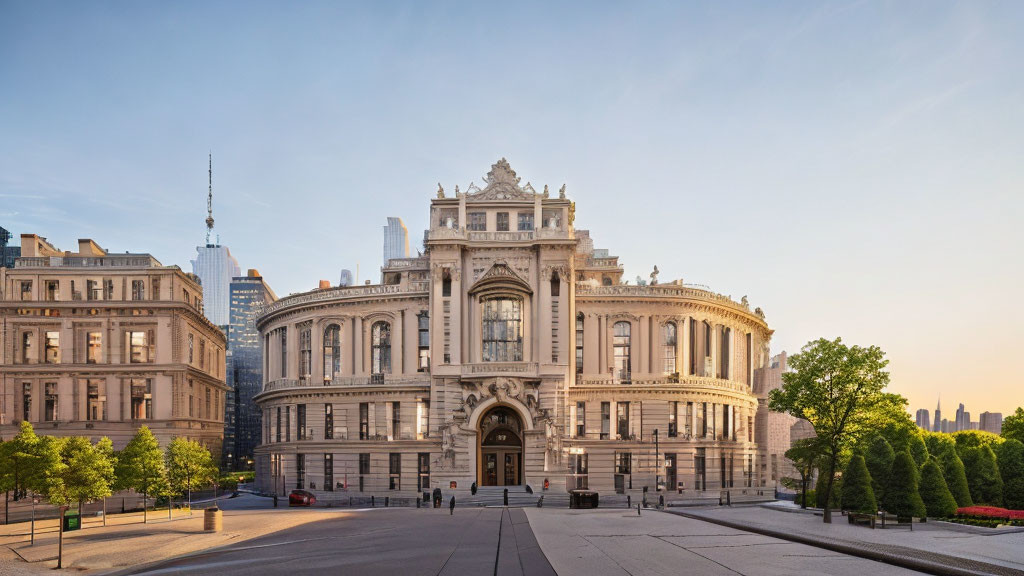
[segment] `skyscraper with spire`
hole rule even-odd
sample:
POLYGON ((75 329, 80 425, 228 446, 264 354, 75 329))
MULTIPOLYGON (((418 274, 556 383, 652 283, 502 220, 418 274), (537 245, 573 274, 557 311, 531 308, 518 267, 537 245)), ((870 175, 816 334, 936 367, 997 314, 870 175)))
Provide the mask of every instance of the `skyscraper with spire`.
POLYGON ((209 183, 207 203, 206 234, 206 245, 197 247, 197 258, 191 261, 193 273, 200 278, 203 290, 204 314, 214 324, 224 328, 230 323, 230 284, 233 277, 240 276, 240 267, 228 248, 219 244, 219 237, 213 236, 214 220, 212 213, 212 153, 209 158, 209 183))
POLYGON ((942 431, 941 428, 941 398, 939 398, 937 402, 937 406, 934 414, 933 425, 933 431, 938 432, 942 431))

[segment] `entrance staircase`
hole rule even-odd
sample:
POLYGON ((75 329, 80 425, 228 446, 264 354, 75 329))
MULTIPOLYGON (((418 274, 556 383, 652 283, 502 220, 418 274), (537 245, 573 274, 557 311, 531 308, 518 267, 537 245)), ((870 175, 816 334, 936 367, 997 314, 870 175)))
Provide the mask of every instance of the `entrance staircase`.
POLYGON ((457 506, 504 506, 504 490, 508 487, 508 507, 535 507, 543 494, 545 507, 554 507, 567 508, 569 503, 569 494, 564 492, 543 492, 536 491, 532 494, 528 493, 525 486, 480 486, 474 496, 470 490, 459 490, 455 493, 457 506))

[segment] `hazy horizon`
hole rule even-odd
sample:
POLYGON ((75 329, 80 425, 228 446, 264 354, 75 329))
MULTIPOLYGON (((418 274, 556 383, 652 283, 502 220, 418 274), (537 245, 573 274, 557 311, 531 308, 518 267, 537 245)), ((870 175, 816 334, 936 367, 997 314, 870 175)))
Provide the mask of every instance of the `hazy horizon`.
POLYGON ((38 233, 65 251, 87 236, 112 252, 146 252, 186 270, 205 236, 207 156, 212 150, 215 232, 245 268, 258 268, 279 296, 315 288, 320 278, 336 283, 343 267, 377 282, 386 216, 401 216, 409 229, 411 249, 421 248, 429 203, 440 182, 449 193, 480 179, 501 156, 538 190, 565 185, 577 207, 576 228, 590 230, 596 246, 619 256, 632 283, 658 265, 662 281, 682 278, 763 308, 774 334, 771 352, 793 352, 819 336, 883 348, 891 362, 892 390, 909 398, 908 410, 933 409, 940 395, 948 419, 961 401, 976 421, 982 411, 1009 413, 1024 403, 1024 370, 1014 361, 1024 337, 1024 313, 1014 299, 1024 279, 1023 216, 1024 41, 1019 33, 1024 4, 942 2, 546 4, 501 5, 395 2, 385 4, 67 3, 0 1, 0 75, 8 85, 0 99, 0 225, 15 234, 38 233))

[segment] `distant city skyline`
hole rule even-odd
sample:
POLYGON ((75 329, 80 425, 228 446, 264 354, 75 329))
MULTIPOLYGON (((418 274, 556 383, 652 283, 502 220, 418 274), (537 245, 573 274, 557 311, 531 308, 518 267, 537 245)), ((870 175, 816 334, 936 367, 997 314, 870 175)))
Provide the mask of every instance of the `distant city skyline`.
POLYGON ((0 97, 0 225, 14 233, 38 233, 65 247, 90 237, 115 251, 143 249, 186 270, 203 236, 210 150, 217 158, 217 229, 235 257, 260 271, 281 295, 312 289, 344 267, 360 271, 358 282, 379 280, 381 222, 390 215, 404 218, 416 251, 428 222, 421 204, 438 190, 480 184, 481 169, 504 155, 536 189, 566 187, 580 205, 576 227, 595 230, 595 242, 620 256, 630 280, 659 267, 662 278, 703 284, 762 308, 774 332, 771 352, 796 354, 808 340, 841 336, 848 344, 879 345, 890 359, 891 390, 908 397, 910 414, 942 397, 1007 415, 1020 405, 1024 373, 1016 348, 1024 338, 1024 308, 1013 304, 1017 286, 1024 284, 1024 229, 1017 222, 1024 211, 1024 116, 1018 113, 1024 88, 1024 37, 1019 32, 1024 3, 902 3, 679 4, 507 5, 395 3, 357 6, 312 1, 297 7, 255 1, 246 7, 182 3, 125 5, 6 3, 0 15, 0 75, 13 87, 0 97), (950 324, 949 309, 970 309, 950 324))

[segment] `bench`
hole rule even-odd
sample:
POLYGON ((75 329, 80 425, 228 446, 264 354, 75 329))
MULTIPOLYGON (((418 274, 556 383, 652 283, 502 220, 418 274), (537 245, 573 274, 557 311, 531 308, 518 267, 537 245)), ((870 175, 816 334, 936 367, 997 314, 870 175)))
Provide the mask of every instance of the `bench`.
POLYGON ((848 519, 849 523, 855 525, 865 525, 869 526, 874 530, 876 526, 876 516, 871 514, 857 513, 848 513, 848 519))
POLYGON ((908 528, 913 532, 913 519, 907 519, 899 518, 894 515, 884 513, 880 513, 879 515, 881 519, 881 528, 908 528))

